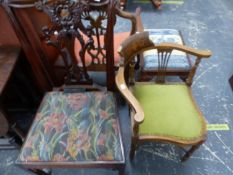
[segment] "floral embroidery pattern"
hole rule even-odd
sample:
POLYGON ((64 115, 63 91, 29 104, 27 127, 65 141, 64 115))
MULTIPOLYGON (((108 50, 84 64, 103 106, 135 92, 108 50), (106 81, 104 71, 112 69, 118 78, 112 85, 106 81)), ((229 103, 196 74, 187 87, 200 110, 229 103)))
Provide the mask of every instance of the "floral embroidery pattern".
POLYGON ((115 100, 113 94, 109 92, 92 92, 67 94, 62 92, 50 92, 44 97, 35 119, 19 157, 18 162, 33 161, 95 161, 99 160, 104 161, 119 161, 123 159, 121 147, 121 142, 119 132, 119 124, 117 118, 115 100))

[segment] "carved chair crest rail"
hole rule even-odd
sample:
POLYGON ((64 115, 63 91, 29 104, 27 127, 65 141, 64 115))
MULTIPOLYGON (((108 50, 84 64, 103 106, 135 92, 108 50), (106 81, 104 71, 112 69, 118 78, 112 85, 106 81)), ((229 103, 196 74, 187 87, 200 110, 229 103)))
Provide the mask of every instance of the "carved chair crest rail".
MULTIPOLYGON (((25 52, 32 66, 38 80, 38 84, 44 89, 50 89, 45 86, 59 86, 63 81, 63 76, 67 73, 64 67, 72 65, 72 60, 78 64, 79 69, 84 70, 82 77, 80 74, 82 81, 86 79, 88 83, 91 83, 91 79, 87 71, 102 71, 106 72, 106 85, 109 90, 114 89, 115 85, 114 79, 115 75, 115 71, 118 66, 119 57, 116 49, 123 40, 128 36, 136 32, 136 14, 132 14, 121 10, 118 1, 114 0, 111 7, 109 5, 110 0, 102 0, 98 2, 92 0, 88 1, 72 1, 74 5, 78 2, 88 5, 83 9, 82 13, 76 13, 81 10, 75 9, 74 11, 75 6, 69 5, 64 1, 63 5, 67 5, 66 9, 62 9, 59 7, 53 9, 42 9, 48 14, 46 15, 38 12, 34 7, 40 9, 42 4, 47 1, 25 1, 10 0, 2 2, 4 6, 22 45, 25 52), (62 39, 62 37, 64 30, 60 31, 61 25, 66 26, 65 29, 70 31, 70 37, 75 37, 75 42, 68 47, 74 47, 74 53, 67 56, 71 59, 64 61, 63 57, 65 56, 66 49, 62 53, 51 47, 51 45, 58 47, 62 47, 62 43, 67 42, 62 39), (113 31, 117 16, 124 18, 130 21, 132 26, 130 32, 123 32, 115 34, 113 31), (56 26, 52 29, 49 17, 50 15, 52 22, 55 22, 56 26), (48 26, 43 28, 43 32, 41 31, 41 27, 46 25, 48 26), (49 42, 50 46, 47 46, 45 42, 49 42), (72 21, 76 23, 75 25, 71 25, 72 21)), ((51 4, 56 1, 48 1, 51 4)), ((69 80, 71 77, 67 77, 69 80)))

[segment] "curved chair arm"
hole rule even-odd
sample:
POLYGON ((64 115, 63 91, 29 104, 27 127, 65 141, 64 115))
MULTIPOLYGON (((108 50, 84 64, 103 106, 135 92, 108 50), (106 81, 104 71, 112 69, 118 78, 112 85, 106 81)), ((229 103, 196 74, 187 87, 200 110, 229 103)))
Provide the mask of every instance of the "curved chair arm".
POLYGON ((143 122, 144 118, 144 114, 143 110, 141 106, 137 100, 128 88, 125 82, 124 75, 124 67, 120 67, 117 74, 115 79, 117 87, 121 93, 125 98, 132 108, 135 110, 134 121, 139 124, 139 123, 143 122))
MULTIPOLYGON (((186 84, 189 86, 193 85, 192 84, 193 78, 196 72, 196 70, 202 58, 208 58, 212 55, 211 51, 207 50, 198 50, 193 48, 178 44, 174 43, 165 43, 155 44, 150 38, 149 32, 143 32, 136 34, 129 37, 122 43, 121 44, 118 50, 118 52, 124 60, 124 66, 126 67, 132 60, 137 55, 144 52, 145 51, 153 49, 157 49, 158 53, 161 53, 159 57, 159 55, 158 59, 167 60, 166 62, 168 63, 169 57, 171 56, 166 56, 171 54, 173 50, 176 50, 184 52, 193 56, 196 57, 195 62, 190 71, 187 79, 186 80, 186 84)), ((166 70, 166 68, 167 64, 163 65, 158 65, 164 69, 162 70, 157 70, 162 72, 162 71, 166 70)), ((121 64, 123 64, 122 61, 121 64)))
POLYGON ((118 8, 116 8, 116 14, 121 17, 124 18, 129 19, 131 22, 131 27, 132 25, 131 29, 130 34, 131 35, 136 33, 136 31, 142 32, 144 30, 143 27, 140 15, 141 13, 141 9, 138 7, 135 11, 134 15, 133 13, 130 13, 122 10, 118 8))
POLYGON ((127 38, 121 45, 118 50, 119 54, 125 59, 125 65, 129 63, 134 56, 145 51, 153 49, 164 50, 177 50, 182 51, 195 56, 199 58, 207 58, 211 56, 211 51, 207 50, 199 50, 189 47, 186 46, 173 43, 168 43, 154 44, 152 40, 150 39, 149 32, 143 32, 136 34, 127 38))
POLYGON ((118 50, 119 54, 125 59, 124 62, 124 66, 128 65, 136 55, 148 50, 155 49, 156 49, 163 54, 161 55, 168 55, 165 53, 170 53, 174 50, 178 50, 186 53, 196 57, 195 63, 192 67, 187 80, 186 83, 187 85, 191 86, 193 78, 195 74, 197 68, 202 58, 207 58, 211 56, 212 55, 211 51, 207 50, 198 50, 193 48, 178 44, 172 43, 168 43, 154 44, 152 40, 150 38, 149 32, 142 32, 137 34, 136 34, 129 37, 122 43, 118 50))

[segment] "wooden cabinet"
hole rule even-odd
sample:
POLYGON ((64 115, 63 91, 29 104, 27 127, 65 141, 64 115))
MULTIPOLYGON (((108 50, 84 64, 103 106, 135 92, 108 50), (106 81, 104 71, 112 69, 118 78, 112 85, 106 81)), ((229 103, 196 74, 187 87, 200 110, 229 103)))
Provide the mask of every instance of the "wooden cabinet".
MULTIPOLYGON (((12 28, 8 31, 14 31, 18 39, 18 42, 14 34, 10 39, 6 39, 6 37, 5 36, 1 36, 0 40, 2 44, 6 44, 6 42, 13 43, 13 45, 16 39, 16 44, 20 44, 32 69, 34 75, 38 86, 41 92, 43 92, 47 91, 52 88, 53 82, 51 81, 50 74, 47 70, 52 70, 45 67, 48 65, 43 49, 40 50, 40 44, 41 44, 38 37, 39 37, 36 31, 35 27, 32 22, 33 19, 29 18, 36 16, 32 12, 26 9, 20 9, 11 7, 6 4, 3 4, 3 8, 1 7, 0 15, 5 19, 2 21, 4 26, 7 20, 6 17, 8 18, 8 21, 12 28)), ((1 29, 2 31, 2 35, 7 35, 3 33, 6 31, 4 30, 9 30, 7 29, 11 27, 1 29)), ((33 22, 38 23, 38 20, 33 22)), ((40 18, 43 19, 45 18, 40 18)))
POLYGON ((20 46, 20 43, 9 21, 7 16, 4 11, 2 7, 0 5, 0 46, 3 45, 16 45, 20 46))

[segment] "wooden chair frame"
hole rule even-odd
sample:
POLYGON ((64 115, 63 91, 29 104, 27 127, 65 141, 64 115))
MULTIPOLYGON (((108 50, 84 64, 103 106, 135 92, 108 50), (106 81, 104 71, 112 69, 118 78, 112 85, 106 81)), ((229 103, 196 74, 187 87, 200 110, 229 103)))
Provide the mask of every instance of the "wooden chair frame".
MULTIPOLYGON (((180 140, 175 138, 162 136, 140 136, 138 133, 138 127, 143 121, 145 117, 144 112, 141 106, 130 90, 130 85, 135 84, 134 73, 134 65, 132 65, 132 61, 136 55, 144 51, 152 49, 157 49, 161 56, 163 64, 159 64, 159 71, 157 75, 156 83, 165 83, 166 69, 170 54, 174 49, 185 52, 191 55, 196 56, 196 61, 191 70, 187 79, 185 83, 189 88, 189 95, 193 102, 193 104, 201 116, 202 115, 194 101, 190 87, 197 68, 202 58, 207 58, 211 56, 211 52, 207 50, 198 50, 181 45, 170 43, 164 43, 156 45, 150 40, 148 32, 142 32, 131 37, 124 41, 119 49, 119 52, 122 57, 121 65, 115 79, 118 88, 121 93, 125 98, 131 107, 132 111, 131 112, 132 138, 130 156, 131 160, 134 157, 135 151, 139 144, 146 141, 157 141, 173 143, 182 147, 191 146, 191 149, 188 150, 181 159, 183 161, 187 160, 190 156, 206 139, 206 127, 203 128, 203 132, 202 137, 192 140, 188 141, 180 140)), ((206 122, 202 116, 201 119, 204 127, 206 122)), ((145 82, 148 83, 154 83, 152 82, 145 82)))
MULTIPOLYGON (((90 16, 89 15, 86 19, 92 23, 91 30, 90 34, 91 33, 95 33, 94 35, 90 35, 88 40, 87 43, 91 43, 92 41, 92 45, 91 47, 87 47, 87 51, 91 57, 92 58, 91 63, 90 65, 86 66, 87 70, 90 71, 106 71, 107 75, 107 86, 109 90, 113 90, 115 87, 114 79, 115 75, 115 70, 117 70, 119 66, 115 66, 114 63, 115 58, 114 51, 114 47, 116 47, 114 44, 114 31, 113 31, 115 23, 116 23, 117 17, 122 17, 122 18, 130 21, 131 24, 130 35, 136 34, 137 20, 136 16, 140 15, 140 12, 134 14, 121 10, 118 1, 113 0, 110 8, 109 6, 109 0, 102 0, 102 5, 95 5, 99 3, 91 3, 91 9, 89 10, 95 10, 99 12, 99 16, 96 20, 90 16), (106 64, 102 64, 100 58, 96 57, 99 53, 102 57, 103 55, 103 59, 106 59, 106 64), (104 43, 108 43, 103 46, 101 46, 101 44, 100 39, 101 35, 104 35, 104 43), (103 25, 103 20, 106 20, 104 19, 108 19, 108 23, 106 29, 103 25), (94 43, 93 40, 94 37, 96 37, 97 43, 94 43), (97 54, 92 54, 92 51, 97 51, 97 54), (96 45, 97 44, 100 46, 96 47, 96 45)), ((85 59, 83 59, 84 61, 84 65, 85 63, 85 59)))
MULTIPOLYGON (((66 73, 64 79, 64 83, 62 87, 57 90, 64 90, 64 93, 69 93, 72 95, 73 90, 77 90, 74 92, 92 87, 92 81, 89 76, 86 69, 84 62, 84 54, 88 46, 90 46, 92 42, 85 42, 83 38, 81 33, 86 33, 90 36, 90 34, 84 30, 82 23, 80 21, 82 13, 89 9, 93 4, 81 0, 76 2, 67 0, 59 0, 45 1, 41 0, 34 4, 29 4, 28 6, 32 7, 36 6, 36 8, 49 16, 52 22, 51 24, 43 26, 42 31, 46 43, 56 48, 61 56, 65 66, 66 73), (75 39, 78 39, 82 47, 80 53, 82 67, 80 67, 75 58, 74 51, 74 43, 75 39)), ((124 174, 125 161, 123 147, 120 130, 119 129, 119 133, 120 142, 119 146, 122 151, 122 160, 114 160, 110 161, 106 160, 90 160, 83 162, 79 161, 75 162, 58 162, 50 160, 51 161, 26 161, 19 161, 15 163, 21 165, 38 174, 49 174, 42 170, 45 168, 51 168, 55 167, 64 168, 110 168, 114 170, 119 170, 119 174, 124 174)), ((111 10, 114 1, 107 1, 110 5, 108 12, 111 10)), ((17 4, 11 4, 11 6, 15 6, 17 4)), ((96 89, 94 86, 91 90, 96 89)), ((113 29, 111 28, 106 31, 113 29)), ((112 13, 107 13, 110 15, 112 13)), ((28 139, 27 136, 26 143, 28 139)), ((27 7, 25 4, 24 7, 27 7)))
MULTIPOLYGON (((178 68, 180 69, 168 68, 167 69, 166 75, 171 76, 178 76, 181 80, 185 81, 188 77, 191 70, 192 64, 188 54, 186 54, 186 59, 188 64, 188 68, 186 69, 178 68)), ((143 54, 140 54, 140 63, 141 71, 140 76, 141 74, 140 80, 143 81, 147 81, 151 80, 152 77, 158 73, 157 69, 151 70, 143 70, 144 64, 144 59, 143 54)), ((181 38, 183 44, 185 45, 185 43, 183 37, 181 33, 181 31, 179 31, 179 34, 181 38)))
MULTIPOLYGON (((54 70, 54 66, 51 62, 50 54, 47 49, 44 49, 41 36, 37 33, 38 28, 41 24, 39 23, 44 23, 47 19, 34 20, 38 14, 32 14, 34 15, 31 19, 28 14, 35 11, 29 11, 35 7, 35 0, 24 0, 20 1, 14 0, 5 0, 2 4, 18 37, 24 51, 26 55, 28 60, 33 67, 33 71, 37 80, 39 86, 42 92, 45 92, 50 89, 54 86, 59 86, 63 80, 54 70)), ((118 16, 131 20, 132 27, 130 33, 132 36, 136 31, 136 14, 132 14, 121 10, 117 0, 113 2, 110 8, 109 5, 109 0, 101 0, 100 2, 96 2, 92 0, 89 1, 90 8, 86 10, 86 15, 92 10, 100 11, 101 15, 102 15, 99 21, 94 23, 98 25, 96 25, 91 28, 86 29, 83 25, 82 29, 83 34, 87 35, 89 41, 87 42, 85 47, 91 48, 93 44, 93 37, 94 35, 93 30, 104 26, 97 24, 103 19, 108 18, 107 28, 102 28, 106 36, 104 38, 109 42, 101 50, 106 50, 106 65, 96 65, 86 68, 89 70, 95 70, 106 71, 106 85, 109 90, 115 89, 115 82, 114 80, 116 67, 114 67, 114 48, 113 30, 117 15, 118 16)))
MULTIPOLYGON (((143 70, 144 64, 144 60, 143 53, 141 53, 137 56, 138 58, 137 67, 140 67, 141 70, 140 75, 140 80, 143 81, 147 81, 151 80, 152 77, 157 74, 157 70, 143 70)), ((187 62, 189 66, 187 70, 177 69, 173 69, 171 68, 167 69, 167 73, 165 74, 172 76, 178 76, 184 81, 186 80, 191 70, 192 65, 191 61, 189 57, 190 56, 186 54, 186 56, 187 62)), ((138 15, 136 15, 137 21, 137 31, 140 32, 144 32, 145 29, 144 28, 141 17, 142 16, 138 15)), ((179 34, 181 38, 183 44, 185 45, 185 42, 183 37, 181 31, 179 31, 179 34)), ((138 11, 139 14, 141 13, 139 8, 135 11, 138 11)), ((157 1, 161 1, 159 0, 154 0, 157 1)))

